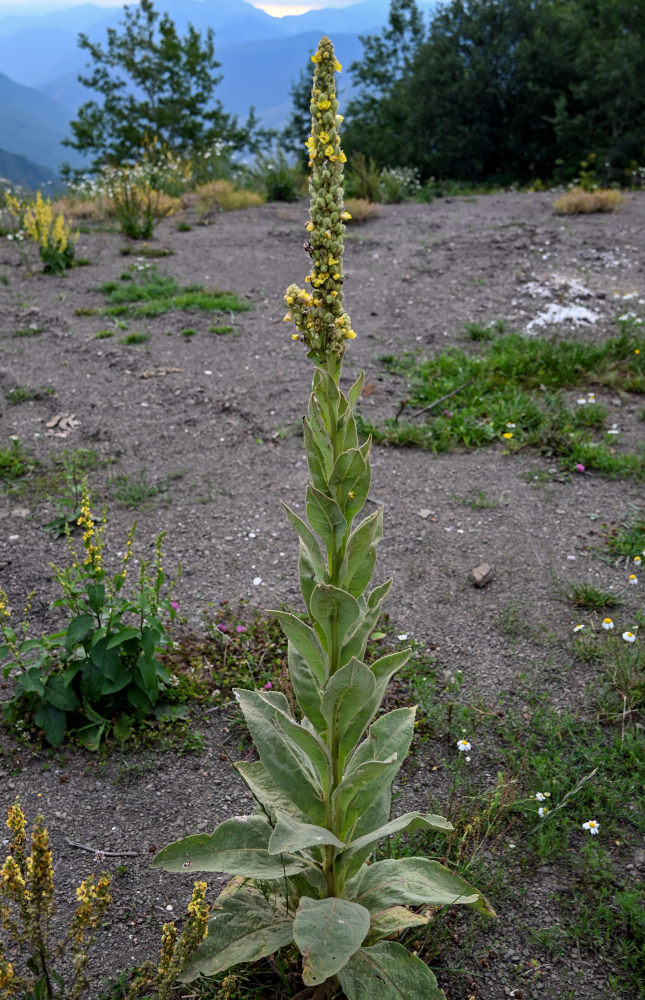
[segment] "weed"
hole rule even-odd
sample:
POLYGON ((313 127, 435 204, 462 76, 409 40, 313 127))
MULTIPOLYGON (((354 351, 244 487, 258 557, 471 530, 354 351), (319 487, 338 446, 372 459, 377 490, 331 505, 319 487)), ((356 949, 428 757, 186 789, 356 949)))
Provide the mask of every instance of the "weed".
POLYGON ((576 187, 566 192, 553 203, 558 214, 583 214, 609 212, 613 212, 622 207, 624 203, 624 196, 618 190, 608 189, 600 189, 593 191, 588 191, 581 187, 576 187))
POLYGON ((113 329, 100 329, 94 336, 94 339, 105 339, 113 337, 115 332, 113 329))
POLYGON ((5 398, 10 405, 18 405, 24 402, 36 399, 41 399, 55 394, 55 390, 51 387, 41 387, 37 389, 29 387, 19 386, 12 388, 5 393, 5 398))
POLYGON ((451 498, 458 503, 469 507, 473 510, 494 509, 499 506, 499 501, 487 497, 484 491, 479 491, 475 497, 468 498, 459 496, 455 494, 451 494, 451 498))
POLYGON ((505 333, 508 327, 504 320, 497 320, 488 326, 473 322, 464 324, 464 332, 469 339, 475 341, 491 341, 505 333))
POLYGON ((584 583, 567 585, 563 590, 564 595, 569 602, 575 606, 584 608, 591 611, 597 611, 618 606, 620 602, 620 597, 612 591, 604 591, 592 585, 584 583))
POLYGON ((381 211, 381 206, 362 198, 347 198, 345 202, 345 207, 350 216, 350 222, 356 224, 365 222, 378 216, 381 211))
POLYGON ((139 345, 148 341, 149 339, 149 334, 142 332, 132 332, 119 339, 119 343, 128 346, 132 346, 139 345))
POLYGON ((35 461, 29 454, 17 437, 11 436, 9 440, 9 445, 4 448, 0 447, 0 481, 12 482, 24 476, 35 467, 35 461))
POLYGON ((43 329, 35 324, 31 324, 27 327, 19 328, 14 332, 13 336, 17 338, 33 337, 42 333, 43 329))
POLYGON ((199 286, 180 287, 171 275, 159 272, 153 267, 142 273, 139 281, 109 281, 100 286, 100 290, 105 294, 110 305, 100 311, 105 315, 129 315, 135 317, 153 317, 172 310, 203 311, 244 311, 251 308, 250 304, 242 300, 233 293, 205 289, 199 286))
POLYGON ((181 220, 177 223, 176 230, 178 232, 188 232, 192 231, 192 226, 185 220, 181 220))
POLYGON ((189 339, 196 335, 196 330, 191 328, 185 328, 180 331, 182 336, 187 339, 189 339))
MULTIPOLYGON (((174 255, 175 251, 169 247, 156 247, 144 242, 145 243, 138 243, 135 247, 129 246, 122 246, 119 251, 122 256, 135 256, 138 258, 155 259, 159 259, 174 255)), ((125 279, 122 275, 122 280, 130 280, 131 276, 128 275, 125 279)))
POLYGON ((211 333, 218 335, 236 334, 237 332, 233 326, 229 325, 223 325, 221 326, 212 326, 208 328, 211 333))
POLYGON ((641 557, 645 563, 645 514, 635 514, 629 521, 624 523, 616 529, 607 529, 607 549, 612 556, 641 557))
POLYGON ((455 347, 425 360, 412 353, 380 359, 389 371, 409 377, 409 393, 399 409, 399 415, 411 405, 422 409, 406 422, 393 418, 380 427, 361 420, 362 433, 372 433, 376 440, 402 445, 414 444, 440 453, 457 447, 478 448, 500 441, 512 452, 528 445, 558 456, 566 469, 579 465, 615 476, 645 477, 645 447, 635 454, 622 452, 605 440, 591 440, 588 429, 602 423, 606 411, 598 404, 568 407, 560 392, 592 378, 595 384, 611 387, 620 383, 630 392, 645 392, 645 377, 633 348, 638 339, 623 330, 620 336, 598 345, 581 342, 529 339, 515 333, 500 335, 479 354, 469 354, 455 347), (450 399, 451 410, 439 408, 450 399), (589 416, 580 413, 589 409, 589 416))
POLYGON ((147 473, 145 467, 136 475, 129 475, 125 473, 118 474, 108 479, 107 488, 112 498, 128 508, 132 509, 145 508, 149 503, 151 499, 166 491, 168 487, 164 482, 150 483, 147 479, 147 473))

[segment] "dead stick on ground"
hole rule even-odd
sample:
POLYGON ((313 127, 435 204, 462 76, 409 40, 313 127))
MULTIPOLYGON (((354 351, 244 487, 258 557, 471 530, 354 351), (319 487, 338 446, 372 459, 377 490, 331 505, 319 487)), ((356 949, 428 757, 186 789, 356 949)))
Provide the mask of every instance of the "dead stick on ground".
POLYGON ((414 419, 427 412, 448 399, 456 395, 475 381, 476 379, 472 378, 451 392, 446 394, 428 405, 411 416, 409 419, 414 419))
POLYGON ((112 851, 96 848, 66 839, 66 843, 70 846, 87 851, 96 855, 100 855, 105 857, 110 856, 125 856, 134 857, 138 856, 138 853, 133 851, 112 851))

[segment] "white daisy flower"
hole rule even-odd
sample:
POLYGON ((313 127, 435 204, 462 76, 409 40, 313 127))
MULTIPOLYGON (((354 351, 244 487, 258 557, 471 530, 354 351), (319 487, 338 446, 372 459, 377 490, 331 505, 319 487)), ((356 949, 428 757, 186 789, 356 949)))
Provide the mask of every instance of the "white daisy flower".
POLYGON ((608 630, 613 630, 615 626, 613 621, 610 617, 603 618, 602 625, 603 629, 608 630))
POLYGON ((592 820, 587 821, 582 824, 583 829, 588 830, 591 835, 597 835, 599 832, 599 825, 597 821, 592 819, 592 820))
POLYGON ((585 624, 578 624, 573 628, 573 632, 576 633, 581 631, 585 628, 585 624))
POLYGON ((636 639, 636 635, 631 631, 627 631, 622 634, 623 640, 630 643, 634 643, 636 639))
POLYGON ((630 574, 628 578, 628 581, 630 585, 635 585, 638 583, 638 579, 636 575, 637 574, 630 574))
POLYGON ((459 752, 471 751, 471 744, 465 739, 461 739, 457 741, 457 747, 459 752))

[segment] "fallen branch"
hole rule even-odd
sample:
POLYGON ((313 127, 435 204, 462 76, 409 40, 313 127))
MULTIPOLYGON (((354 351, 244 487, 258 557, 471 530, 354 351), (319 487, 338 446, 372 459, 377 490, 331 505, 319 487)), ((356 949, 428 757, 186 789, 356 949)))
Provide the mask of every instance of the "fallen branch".
POLYGON ((93 847, 66 839, 66 843, 70 846, 75 848, 84 850, 95 855, 99 858, 102 858, 110 856, 122 856, 137 857, 139 852, 129 851, 111 851, 93 847))
POLYGON ((475 379, 471 378, 458 388, 434 401, 410 417, 411 420, 416 418, 432 409, 452 397, 459 393, 475 381, 475 379))

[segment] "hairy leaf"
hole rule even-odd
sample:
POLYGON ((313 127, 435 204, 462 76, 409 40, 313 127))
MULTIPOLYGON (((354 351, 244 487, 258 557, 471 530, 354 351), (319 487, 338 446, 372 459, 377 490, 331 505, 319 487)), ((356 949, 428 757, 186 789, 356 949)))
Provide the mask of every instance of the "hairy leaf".
POLYGON ((331 897, 321 900, 303 897, 300 902, 293 925, 293 937, 303 957, 303 977, 305 984, 311 986, 319 984, 337 973, 360 946, 369 931, 370 913, 362 906, 341 898, 331 897))
POLYGON ((287 638, 295 647, 305 661, 313 670, 320 685, 324 685, 327 675, 327 662, 324 652, 316 635, 312 628, 304 623, 296 616, 290 613, 281 611, 272 612, 277 617, 287 638))
POLYGON ((278 812, 276 824, 269 842, 269 850, 271 854, 299 851, 311 847, 321 847, 325 845, 332 845, 339 848, 344 848, 344 843, 330 831, 324 827, 300 822, 286 814, 278 812))
POLYGON ((340 982, 348 1000, 445 1000, 445 996, 437 985, 434 975, 424 962, 396 942, 382 942, 369 947, 360 948, 339 973, 340 982))
POLYGON ((173 872, 220 872, 252 878, 274 879, 299 872, 308 867, 307 861, 297 856, 289 854, 279 855, 268 851, 272 828, 261 815, 225 820, 212 834, 199 834, 184 838, 169 845, 157 854, 152 865, 173 872))
POLYGON ((314 590, 311 597, 311 610, 312 616, 322 629, 326 639, 328 653, 332 647, 332 637, 336 636, 339 652, 345 637, 359 618, 360 609, 356 599, 346 592, 329 584, 319 584, 314 590))
POLYGON ((217 907, 209 918, 207 935, 187 961, 180 978, 182 982, 189 982, 201 974, 211 976, 224 971, 237 964, 254 962, 289 944, 293 939, 293 920, 272 896, 268 900, 258 891, 248 886, 219 897, 217 907))
POLYGON ((348 862, 363 848, 383 838, 399 832, 422 829, 446 832, 453 830, 453 825, 443 817, 435 814, 422 814, 418 812, 408 812, 375 830, 362 836, 351 842, 343 853, 343 861, 348 862))
POLYGON ((349 897, 376 912, 396 904, 441 906, 450 905, 469 905, 484 916, 495 916, 493 909, 480 892, 438 862, 420 857, 380 861, 364 867, 346 884, 349 897))

